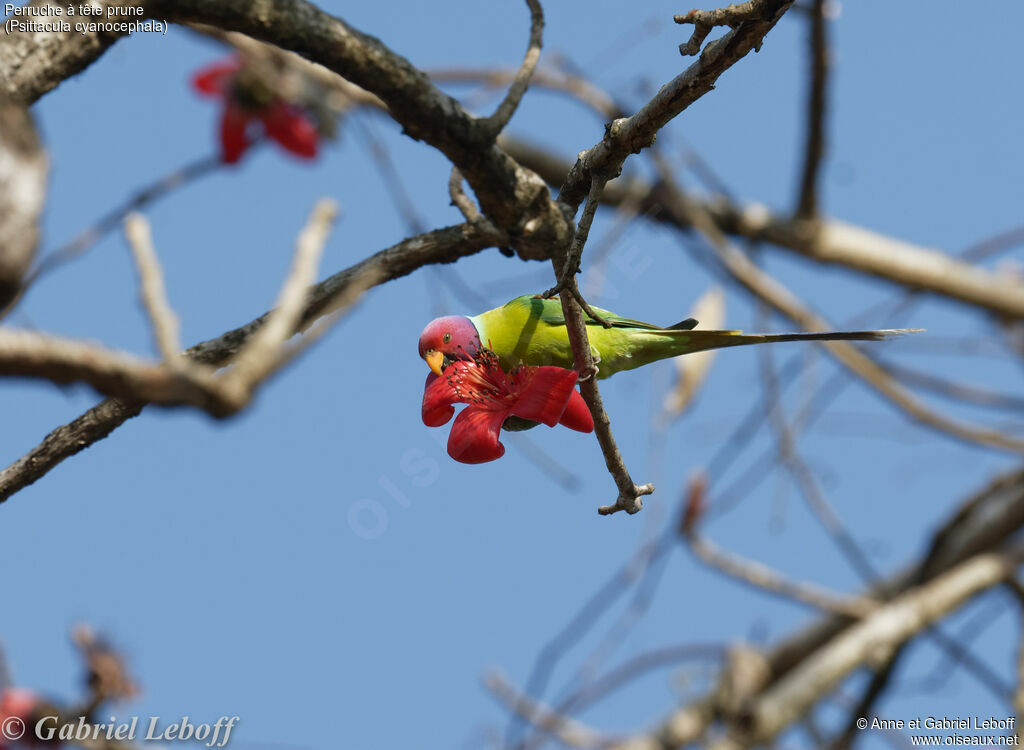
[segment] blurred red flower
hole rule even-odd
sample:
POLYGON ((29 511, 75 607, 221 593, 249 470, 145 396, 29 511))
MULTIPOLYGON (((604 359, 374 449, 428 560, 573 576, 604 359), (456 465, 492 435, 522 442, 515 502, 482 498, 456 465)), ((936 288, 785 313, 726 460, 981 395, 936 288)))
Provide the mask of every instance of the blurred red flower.
POLYGON ((9 750, 9 748, 30 746, 35 735, 32 726, 33 714, 40 703, 40 699, 38 695, 30 690, 18 688, 8 688, 0 691, 0 726, 4 730, 0 734, 0 750, 9 750))
POLYGON ((202 95, 221 99, 224 104, 220 128, 222 159, 225 163, 237 163, 253 141, 253 123, 260 123, 265 134, 293 154, 308 159, 315 158, 318 152, 319 133, 315 124, 299 107, 284 100, 251 81, 243 82, 240 74, 244 70, 241 61, 234 59, 215 63, 198 71, 192 78, 193 87, 202 95))

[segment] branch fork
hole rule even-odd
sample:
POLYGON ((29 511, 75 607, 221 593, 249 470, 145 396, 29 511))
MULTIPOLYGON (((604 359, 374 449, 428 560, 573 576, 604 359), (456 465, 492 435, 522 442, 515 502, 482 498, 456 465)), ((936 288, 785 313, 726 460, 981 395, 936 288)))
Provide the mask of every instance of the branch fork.
MULTIPOLYGON (((769 16, 766 2, 762 0, 748 0, 748 2, 730 5, 725 8, 707 11, 694 9, 685 14, 677 14, 672 18, 676 24, 694 24, 694 29, 690 39, 679 47, 680 54, 684 56, 693 56, 698 54, 704 41, 713 28, 717 26, 728 26, 733 29, 746 21, 757 21, 768 20, 769 16)), ((754 50, 759 51, 759 44, 754 50)))
POLYGON ((11 328, 0 329, 0 375, 26 375, 58 383, 85 382, 105 395, 117 397, 128 403, 147 402, 168 405, 188 404, 219 418, 229 417, 247 406, 258 385, 295 356, 322 331, 311 331, 292 347, 286 343, 297 329, 327 236, 337 212, 334 202, 323 200, 315 208, 306 229, 299 236, 293 266, 282 287, 277 308, 268 315, 265 323, 238 354, 233 367, 219 374, 215 366, 194 361, 183 355, 179 336, 180 324, 167 298, 163 275, 153 244, 149 223, 138 213, 128 215, 124 227, 140 279, 140 294, 162 362, 156 363, 90 343, 11 328))

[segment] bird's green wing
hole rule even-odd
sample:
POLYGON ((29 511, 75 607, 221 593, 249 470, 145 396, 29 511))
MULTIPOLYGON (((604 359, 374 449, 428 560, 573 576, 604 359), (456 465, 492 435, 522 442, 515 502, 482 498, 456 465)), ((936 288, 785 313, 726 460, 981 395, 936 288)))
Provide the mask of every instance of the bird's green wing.
MULTIPOLYGON (((521 303, 522 299, 539 311, 539 320, 545 324, 557 326, 564 326, 565 322, 560 301, 558 297, 547 299, 527 296, 518 298, 512 302, 521 303)), ((656 331, 665 329, 659 326, 633 319, 629 319, 607 310, 591 306, 595 313, 611 324, 614 328, 624 328, 656 331)), ((596 321, 587 318, 586 325, 599 325, 596 321)), ((677 325, 681 325, 691 322, 696 326, 696 321, 689 319, 677 325)))

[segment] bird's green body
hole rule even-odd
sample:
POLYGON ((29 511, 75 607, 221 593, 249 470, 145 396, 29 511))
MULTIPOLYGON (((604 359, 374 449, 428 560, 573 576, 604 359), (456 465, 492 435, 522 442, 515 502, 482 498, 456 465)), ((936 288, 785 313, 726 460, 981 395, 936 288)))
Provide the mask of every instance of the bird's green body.
MULTIPOLYGON (((606 378, 620 371, 633 369, 662 359, 704 350, 733 346, 782 341, 809 340, 882 339, 894 331, 874 331, 749 335, 733 330, 692 330, 697 321, 689 319, 671 327, 665 328, 623 317, 606 310, 592 308, 612 326, 608 328, 593 320, 587 320, 588 337, 598 365, 598 378, 606 378)), ((520 365, 553 365, 565 368, 574 368, 574 360, 559 299, 525 295, 514 299, 500 307, 469 318, 475 327, 482 344, 497 354, 504 369, 509 370, 520 365)))

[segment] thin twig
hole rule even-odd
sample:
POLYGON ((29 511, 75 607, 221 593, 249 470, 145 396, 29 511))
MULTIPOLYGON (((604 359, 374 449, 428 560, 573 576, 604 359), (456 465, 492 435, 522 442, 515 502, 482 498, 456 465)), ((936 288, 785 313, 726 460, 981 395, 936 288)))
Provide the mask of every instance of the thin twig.
MULTIPOLYGON (((606 465, 618 488, 619 494, 614 504, 599 507, 598 512, 602 515, 609 515, 621 510, 633 515, 642 508, 642 496, 654 493, 653 484, 636 485, 629 475, 610 429, 610 420, 604 408, 596 382, 597 371, 583 317, 584 308, 580 304, 582 298, 576 287, 575 275, 605 181, 600 178, 594 178, 585 207, 572 242, 560 269, 557 256, 551 261, 557 273, 568 274, 569 292, 559 295, 569 339, 573 351, 576 368, 581 377, 580 390, 592 414, 595 432, 602 449, 606 465)), ((588 316, 606 326, 610 325, 588 309, 588 316)), ((567 279, 563 276, 559 284, 567 279)))
MULTIPOLYGON (((1024 557, 1024 547, 1012 546, 1004 550, 979 554, 879 608, 873 614, 845 630, 822 649, 807 657, 802 663, 760 695, 747 709, 741 736, 745 744, 769 744, 777 734, 807 712, 819 699, 855 669, 904 643, 981 592, 1001 583, 1011 576, 1024 557)), ((714 744, 715 748, 726 746, 714 744)))
POLYGON ((182 349, 180 338, 180 322, 170 305, 167 299, 162 270, 153 245, 151 229, 148 221, 139 213, 133 212, 125 218, 125 235, 133 255, 140 278, 141 297, 152 326, 158 351, 165 362, 170 363, 177 359, 182 349))
POLYGON ((877 579, 877 572, 845 526, 832 506, 810 468, 798 452, 795 438, 782 408, 781 389, 774 365, 774 358, 770 347, 761 347, 760 358, 762 380, 768 405, 769 420, 775 432, 778 446, 778 456, 796 483, 807 505, 843 554, 865 582, 872 583, 877 579))
MULTIPOLYGON (((559 270, 557 264, 557 258, 553 259, 556 270, 556 285, 541 295, 549 299, 564 290, 569 290, 575 284, 575 275, 581 271, 582 252, 587 240, 605 184, 608 181, 604 178, 595 177, 592 181, 589 193, 572 241, 559 270)), ((607 328, 611 325, 599 317, 594 317, 593 311, 588 309, 577 288, 573 294, 579 304, 587 310, 587 314, 607 328)))
POLYGON ((1000 410, 1024 411, 1024 397, 1008 393, 1002 393, 991 391, 966 383, 950 380, 908 367, 890 362, 879 363, 891 374, 904 383, 933 392, 941 396, 958 401, 984 407, 1000 410))
POLYGON ((81 256, 103 237, 118 227, 130 212, 139 211, 172 191, 190 184, 199 178, 211 173, 223 164, 218 154, 202 157, 177 169, 135 192, 122 204, 109 211, 67 243, 46 254, 35 267, 26 281, 26 286, 37 281, 43 275, 81 256))
POLYGON ((767 591, 825 611, 855 618, 864 617, 878 607, 878 602, 857 596, 847 597, 811 583, 789 579, 777 571, 755 560, 749 560, 721 549, 709 540, 694 531, 686 537, 690 547, 698 559, 728 576, 746 583, 755 588, 767 591))
POLYGON ((314 207, 307 224, 299 236, 291 269, 278 297, 276 308, 269 315, 264 325, 254 334, 245 348, 236 360, 231 371, 231 379, 246 389, 261 380, 276 368, 275 355, 287 339, 292 336, 298 325, 329 233, 338 213, 337 205, 331 200, 323 199, 314 207))
POLYGON ((635 201, 631 205, 618 207, 611 227, 604 232, 598 243, 588 254, 589 261, 581 292, 588 296, 595 297, 600 295, 607 276, 607 270, 608 260, 615 248, 619 246, 627 231, 634 226, 639 218, 639 201, 635 201))
POLYGON ((699 530, 699 519, 705 502, 706 482, 704 475, 699 475, 691 481, 688 493, 687 513, 680 529, 682 537, 698 559, 728 576, 760 589, 830 612, 855 618, 865 617, 878 607, 878 603, 870 598, 859 596, 843 596, 811 583, 793 580, 763 564, 723 550, 701 534, 699 530))
POLYGON ((759 48, 762 41, 792 4, 792 0, 751 0, 758 4, 759 14, 756 20, 739 24, 715 43, 707 47, 702 55, 684 71, 662 87, 652 99, 630 117, 617 119, 608 124, 601 141, 578 155, 576 162, 564 178, 558 200, 575 210, 584 199, 595 175, 604 175, 606 179, 618 174, 626 158, 651 146, 661 128, 712 88, 721 74, 751 51, 759 48))
POLYGON ((828 745, 828 750, 849 750, 855 736, 862 731, 857 723, 863 717, 874 715, 874 705, 889 686, 901 658, 906 652, 906 643, 897 647, 885 661, 882 665, 875 669, 871 679, 854 707, 850 710, 846 725, 843 730, 836 735, 828 745))
POLYGON ((375 167, 393 204, 409 232, 415 234, 420 234, 426 231, 426 225, 417 208, 416 203, 403 182, 400 172, 386 147, 369 122, 360 117, 354 117, 349 119, 354 123, 356 132, 360 134, 366 142, 375 167))
POLYGON ((0 642, 0 695, 5 690, 14 686, 14 682, 13 677, 3 644, 0 642))
MULTIPOLYGON (((617 599, 626 593, 635 581, 644 577, 657 560, 665 557, 676 546, 674 533, 662 535, 645 543, 598 588, 583 604, 564 627, 560 630, 540 649, 527 678, 525 692, 527 696, 542 697, 546 689, 550 678, 560 658, 585 636, 617 599)), ((506 734, 506 746, 512 746, 515 741, 514 731, 516 727, 513 723, 506 734)))
POLYGON ((512 117, 528 87, 540 56, 544 24, 543 10, 538 0, 526 0, 531 16, 531 23, 528 48, 523 61, 505 97, 494 113, 481 122, 492 140, 496 138, 512 117))
MULTIPOLYGON (((624 114, 609 95, 586 79, 563 71, 545 66, 534 71, 530 83, 531 87, 569 94, 605 120, 620 117, 624 114)), ((490 88, 507 85, 515 81, 518 71, 498 68, 447 68, 443 69, 426 69, 427 73, 433 81, 452 84, 481 84, 485 87, 490 88)))
POLYGON ((471 223, 482 220, 482 216, 477 208, 465 193, 462 187, 463 178, 461 173, 457 167, 453 166, 450 175, 448 185, 449 194, 452 204, 457 207, 467 221, 471 223))
MULTIPOLYGON (((653 649, 639 654, 620 664, 599 677, 594 678, 554 706, 552 718, 558 721, 593 704, 649 671, 665 668, 676 662, 699 660, 722 660, 728 651, 727 646, 720 644, 684 644, 653 649)), ((513 750, 533 750, 543 744, 546 735, 554 734, 560 725, 535 726, 538 733, 529 741, 520 744, 513 750)))
MULTIPOLYGON (((827 330, 832 327, 827 321, 809 309, 790 291, 755 265, 726 237, 702 205, 690 201, 671 185, 671 176, 661 175, 668 189, 674 193, 674 200, 700 234, 704 236, 718 259, 740 285, 806 330, 827 330)), ((836 341, 822 344, 837 360, 876 392, 915 420, 938 431, 967 442, 980 444, 1015 453, 1024 453, 1024 441, 1001 432, 960 422, 928 408, 903 388, 874 360, 855 347, 845 342, 836 341)))
POLYGON ((492 672, 484 676, 484 685, 491 694, 505 706, 536 727, 557 737, 563 743, 574 748, 593 748, 607 746, 611 740, 597 731, 568 716, 561 715, 545 705, 518 691, 499 673, 492 672))
POLYGON ((813 219, 819 214, 819 202, 818 197, 820 170, 825 151, 825 121, 826 117, 829 56, 825 7, 830 0, 813 0, 810 16, 810 52, 811 56, 809 90, 807 106, 807 130, 803 169, 796 216, 801 219, 813 219))
MULTIPOLYGON (((594 428, 605 459, 606 467, 613 477, 619 492, 615 504, 600 506, 598 512, 602 515, 610 515, 622 510, 633 515, 642 508, 642 497, 654 493, 654 484, 635 485, 625 466, 611 431, 609 418, 605 410, 595 379, 593 375, 580 383, 580 390, 593 416, 594 428)), ((563 294, 560 298, 577 369, 585 373, 592 373, 596 371, 582 315, 582 310, 571 296, 563 294)))

